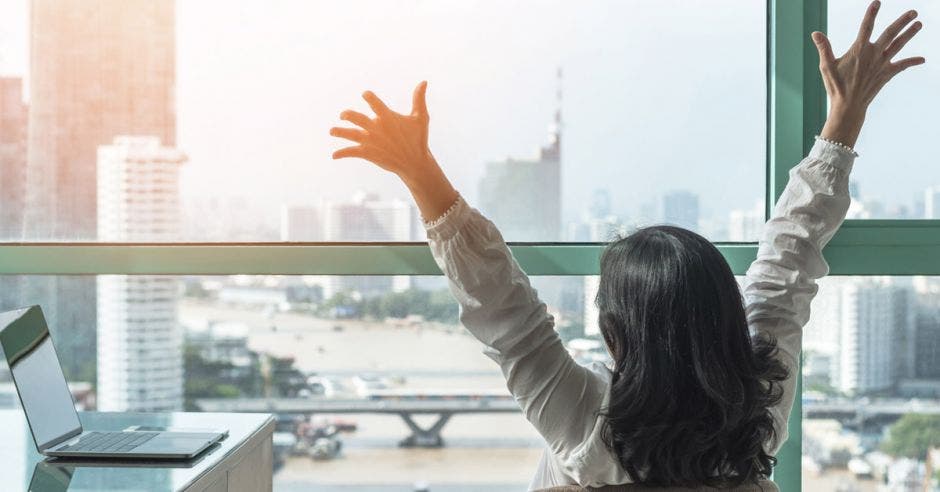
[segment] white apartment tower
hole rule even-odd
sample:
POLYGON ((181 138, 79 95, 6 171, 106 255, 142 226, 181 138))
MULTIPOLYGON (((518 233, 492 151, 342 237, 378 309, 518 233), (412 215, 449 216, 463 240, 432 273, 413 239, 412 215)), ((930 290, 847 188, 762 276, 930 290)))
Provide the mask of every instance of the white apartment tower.
POLYGON ((924 201, 924 219, 936 219, 940 218, 940 186, 930 186, 925 190, 924 201))
MULTIPOLYGON (((414 206, 407 202, 397 199, 382 201, 377 194, 357 192, 350 202, 328 202, 322 215, 324 237, 324 241, 385 242, 415 241, 419 236, 419 232, 415 230, 417 212, 414 206)), ((342 291, 356 292, 363 297, 370 297, 383 295, 391 291, 403 291, 411 288, 411 276, 333 276, 328 284, 325 294, 328 297, 342 291)))
MULTIPOLYGON (((98 409, 106 411, 164 411, 181 410, 183 401, 182 335, 177 316, 178 283, 173 277, 135 275, 131 276, 100 276, 97 283, 98 331, 97 341, 98 409)), ((180 231, 179 168, 188 158, 175 148, 163 147, 158 137, 119 136, 112 144, 99 147, 97 165, 97 207, 99 240, 107 242, 157 242, 175 240, 180 231)))
POLYGON ((842 290, 840 302, 839 350, 837 379, 834 386, 845 394, 855 395, 881 391, 891 388, 906 370, 898 364, 899 357, 904 358, 909 351, 910 334, 913 324, 909 293, 902 287, 875 280, 848 283, 842 290))

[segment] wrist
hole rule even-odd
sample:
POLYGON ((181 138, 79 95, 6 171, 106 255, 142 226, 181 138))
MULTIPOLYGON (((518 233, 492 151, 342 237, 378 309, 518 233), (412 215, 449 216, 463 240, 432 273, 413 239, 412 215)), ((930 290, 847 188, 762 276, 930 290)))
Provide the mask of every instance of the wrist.
POLYGON ((431 222, 442 216, 453 204, 457 200, 458 194, 456 190, 452 185, 433 157, 428 154, 428 159, 411 167, 407 174, 403 173, 399 176, 414 198, 425 223, 431 222))
POLYGON ((443 183, 448 183, 447 178, 432 155, 429 154, 425 159, 415 163, 398 176, 411 191, 421 191, 431 189, 440 188, 443 183))
POLYGON ((823 128, 820 132, 820 136, 828 140, 835 141, 850 147, 854 147, 864 123, 865 119, 865 110, 856 106, 833 103, 830 109, 829 114, 823 128))

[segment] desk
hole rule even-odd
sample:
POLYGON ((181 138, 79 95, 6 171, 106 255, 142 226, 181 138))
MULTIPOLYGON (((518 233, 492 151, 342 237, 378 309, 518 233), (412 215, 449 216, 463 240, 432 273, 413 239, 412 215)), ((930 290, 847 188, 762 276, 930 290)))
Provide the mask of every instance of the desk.
POLYGON ((189 462, 77 462, 73 460, 46 459, 37 452, 22 410, 0 410, 0 489, 11 492, 32 490, 38 492, 146 491, 251 492, 272 490, 272 436, 274 429, 274 418, 268 414, 196 413, 174 413, 152 414, 81 412, 79 416, 85 430, 117 431, 135 425, 182 428, 217 428, 229 430, 229 437, 189 462))

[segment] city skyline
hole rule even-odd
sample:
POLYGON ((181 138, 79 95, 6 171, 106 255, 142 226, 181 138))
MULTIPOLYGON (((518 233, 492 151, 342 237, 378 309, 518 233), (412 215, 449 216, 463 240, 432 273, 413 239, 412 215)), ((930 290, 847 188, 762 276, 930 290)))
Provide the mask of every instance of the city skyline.
MULTIPOLYGON (((29 18, 21 0, 0 5, 0 183, 8 191, 0 202, 0 241, 200 242, 303 241, 404 242, 425 240, 419 210, 394 177, 358 162, 331 163, 328 151, 339 145, 325 134, 341 108, 358 103, 359 89, 374 88, 395 108, 405 107, 413 78, 431 79, 432 148, 466 199, 497 223, 508 241, 609 241, 647 225, 667 223, 697 231, 713 241, 757 242, 765 220, 765 7, 745 0, 723 0, 731 9, 665 0, 655 7, 594 0, 582 5, 546 0, 539 16, 521 1, 496 8, 414 1, 409 12, 381 0, 351 0, 347 3, 135 0, 91 1, 33 0, 29 18)), ((464 381, 475 391, 505 383, 495 367, 483 366, 471 335, 461 330, 456 306, 441 276, 255 275, 170 277, 148 275, 0 276, 0 308, 42 302, 70 382, 87 381, 100 410, 173 411, 197 398, 311 398, 324 368, 348 386, 386 381, 412 391, 464 381)), ((823 279, 804 338, 804 411, 820 399, 868 408, 889 399, 940 405, 940 277, 841 277, 823 279)), ((940 170, 924 165, 923 148, 901 137, 886 104, 911 105, 911 90, 892 89, 872 114, 851 188, 850 219, 940 217, 940 170), (893 160, 925 171, 913 181, 886 179, 893 160)), ((608 358, 598 324, 596 274, 531 278, 568 349, 579 362, 608 358)), ((833 427, 805 414, 807 443, 831 451, 818 435, 849 435, 868 451, 884 439, 885 422, 867 427, 842 417, 833 427)), ((836 9, 831 16, 833 43, 843 43, 846 32, 837 19, 849 15, 836 9)), ((914 134, 928 142, 935 125, 914 123, 914 134)), ((906 78, 909 88, 938 76, 929 71, 906 78)))
MULTIPOLYGON (((183 177, 183 196, 240 196, 274 215, 284 200, 301 206, 321 198, 339 200, 358 189, 370 190, 388 198, 409 198, 393 177, 358 162, 334 163, 328 157, 338 144, 326 134, 342 107, 359 102, 360 91, 371 87, 394 107, 403 105, 415 77, 431 80, 432 147, 459 189, 474 203, 484 163, 533 154, 543 143, 555 109, 555 69, 565 69, 566 146, 562 176, 563 221, 575 220, 582 204, 598 185, 624 181, 623 190, 612 190, 612 208, 619 213, 633 213, 653 190, 679 178, 676 188, 701 188, 703 214, 725 215, 726 200, 692 176, 677 176, 668 169, 701 154, 723 156, 724 148, 702 124, 716 115, 725 123, 709 122, 709 126, 731 126, 732 116, 712 98, 702 99, 687 84, 672 83, 676 100, 663 101, 653 110, 652 99, 641 96, 663 85, 663 79, 633 76, 633 71, 614 65, 611 57, 631 58, 638 69, 655 64, 654 58, 636 58, 637 43, 620 35, 612 14, 627 13, 627 7, 605 1, 583 10, 558 2, 546 3, 548 17, 530 20, 525 5, 507 4, 498 11, 472 8, 451 9, 418 2, 413 16, 400 19, 412 29, 444 44, 432 57, 406 55, 421 52, 416 39, 399 37, 387 56, 355 43, 343 57, 329 51, 322 41, 346 39, 343 30, 360 11, 378 19, 389 15, 391 7, 379 1, 330 5, 337 21, 329 23, 314 4, 281 4, 256 12, 253 7, 220 10, 218 2, 178 3, 177 96, 180 146, 193 158, 183 177), (699 117, 684 123, 687 145, 674 146, 674 137, 653 129, 687 108, 698 108, 699 117), (487 40, 479 45, 467 45, 459 39, 472 39, 480 22, 508 36, 508 45, 487 40), (616 112, 636 116, 644 125, 635 129, 611 122, 616 112), (245 35, 260 32, 272 37, 264 46, 246 45, 245 35), (256 64, 251 77, 218 77, 223 74, 237 75, 241 66, 256 64), (326 79, 311 67, 322 62, 335 65, 326 79), (494 126, 487 115, 512 113, 494 126), (495 66, 488 60, 500 52, 509 58, 495 66), (608 79, 595 77, 595 67, 603 67, 608 79), (433 28, 433 20, 460 30, 433 28), (313 25, 296 25, 298 19, 315 19, 313 25), (461 54, 459 61, 442 55, 445 51, 461 54), (374 57, 399 60, 394 67, 374 57), (292 50, 266 52, 280 44, 292 50), (486 78, 478 70, 484 66, 492 70, 486 78), (357 60, 370 60, 366 71, 357 60), (249 31, 232 31, 238 25, 249 31)), ((744 67, 728 64, 728 74, 743 80, 738 94, 731 94, 746 124, 748 158, 723 159, 719 167, 756 192, 742 201, 742 206, 763 194, 763 129, 764 77, 763 48, 753 45, 754 63, 744 67)), ((665 52, 697 74, 701 84, 718 83, 705 62, 707 50, 723 46, 718 38, 688 54, 672 45, 665 52)), ((623 17, 637 30, 638 40, 663 18, 661 12, 641 6, 623 17)), ((743 15, 753 18, 755 25, 736 20, 744 32, 762 38, 764 12, 740 1, 743 15)), ((724 9, 696 8, 684 16, 729 22, 724 9)), ((26 49, 25 41, 5 43, 7 49, 26 49)), ((25 74, 25 63, 12 70, 25 74)), ((367 25, 372 17, 355 21, 367 25)))

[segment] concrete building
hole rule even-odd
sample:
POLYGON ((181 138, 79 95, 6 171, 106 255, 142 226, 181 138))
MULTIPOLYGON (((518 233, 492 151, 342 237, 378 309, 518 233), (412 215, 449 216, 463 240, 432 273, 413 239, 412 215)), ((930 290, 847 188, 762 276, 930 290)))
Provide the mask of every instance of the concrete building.
POLYGON ((843 287, 841 294, 839 337, 839 371, 834 386, 844 394, 857 395, 887 391, 893 388, 907 369, 908 361, 914 359, 911 352, 912 342, 913 313, 909 290, 885 280, 868 279, 849 283, 843 287))
POLYGON ((915 335, 914 378, 940 381, 940 304, 934 294, 929 296, 922 296, 917 309, 915 335))
MULTIPOLYGON (((359 192, 349 202, 329 202, 325 204, 323 216, 324 241, 365 242, 403 242, 417 240, 422 231, 417 231, 415 218, 417 211, 411 203, 400 200, 383 201, 375 194, 359 192)), ((328 298, 341 291, 355 292, 364 297, 378 296, 389 292, 406 290, 411 287, 411 278, 407 276, 332 276, 326 286, 324 294, 328 298)))
POLYGON ((23 216, 26 184, 26 157, 28 109, 23 100, 22 78, 0 77, 0 191, 0 240, 17 240, 22 239, 23 216))
POLYGON ((555 119, 549 130, 549 142, 540 148, 534 158, 525 159, 509 158, 502 161, 487 163, 478 187, 480 211, 496 224, 507 241, 559 241, 564 239, 561 235, 561 153, 562 135, 561 92, 559 88, 558 97, 558 108, 555 114, 555 119))
MULTIPOLYGON (((11 77, 0 77, 0 240, 11 241, 23 240, 23 222, 26 181, 26 153, 28 109, 23 100, 22 79, 11 77)), ((0 279, 0 310, 22 306, 27 303, 23 291, 26 280, 23 276, 2 275, 0 279)))
POLYGON ((765 221, 765 213, 763 204, 759 202, 747 210, 734 210, 730 212, 729 219, 728 240, 735 242, 747 242, 759 240, 765 221))
MULTIPOLYGON (((26 240, 96 240, 97 228, 97 146, 109 144, 116 135, 154 135, 166 145, 175 145, 176 133, 175 88, 175 0, 30 0, 29 120, 24 229, 26 240)), ((95 278, 86 276, 29 277, 20 288, 35 302, 42 302, 68 379, 94 377, 96 338, 96 299, 95 278)))
POLYGON ((924 212, 923 219, 936 219, 940 218, 940 186, 932 186, 925 189, 924 200, 924 212))
POLYGON ((29 186, 28 214, 38 220, 28 221, 32 236, 60 240, 94 240, 97 232, 96 166, 98 146, 110 144, 116 135, 153 135, 169 146, 175 145, 176 132, 175 89, 175 2, 171 0, 125 0, 118 2, 75 0, 31 0, 30 95, 31 99, 28 172, 29 186))
POLYGON ((320 212, 316 207, 308 206, 289 206, 285 204, 281 209, 281 218, 280 237, 281 241, 300 242, 316 242, 324 240, 323 224, 320 217, 320 212))
MULTIPOLYGON (((132 276, 99 276, 97 285, 98 327, 98 402, 100 411, 170 411, 183 409, 183 385, 182 335, 177 311, 179 285, 174 277, 136 275, 132 276)), ((98 237, 104 241, 127 242, 155 242, 173 240, 178 236, 180 225, 179 196, 179 168, 188 158, 172 147, 163 147, 157 137, 117 137, 112 145, 100 147, 98 155, 97 184, 98 237)))
POLYGON ((664 223, 684 228, 693 231, 699 231, 699 199, 697 195, 691 192, 682 190, 666 193, 662 199, 662 217, 664 223))

